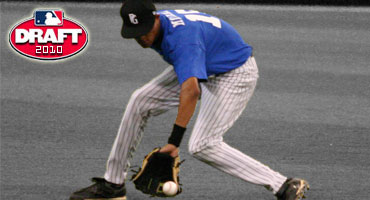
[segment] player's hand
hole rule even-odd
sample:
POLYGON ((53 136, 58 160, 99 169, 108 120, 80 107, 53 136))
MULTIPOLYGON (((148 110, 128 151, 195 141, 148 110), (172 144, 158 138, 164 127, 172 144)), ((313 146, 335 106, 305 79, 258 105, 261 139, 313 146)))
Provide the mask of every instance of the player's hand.
POLYGON ((172 157, 177 157, 179 153, 179 147, 178 149, 175 145, 171 144, 167 144, 162 147, 161 148, 159 152, 163 153, 167 153, 168 154, 172 157))

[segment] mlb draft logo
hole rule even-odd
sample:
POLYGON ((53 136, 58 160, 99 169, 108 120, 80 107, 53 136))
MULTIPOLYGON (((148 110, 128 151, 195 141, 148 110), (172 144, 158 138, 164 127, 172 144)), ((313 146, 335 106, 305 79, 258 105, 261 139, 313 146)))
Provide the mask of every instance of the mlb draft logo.
POLYGON ((35 11, 34 15, 35 21, 34 19, 35 25, 36 26, 62 26, 63 24, 63 11, 61 10, 37 10, 39 11, 35 11))
POLYGON ((26 19, 13 27, 9 34, 9 40, 10 44, 16 51, 25 56, 40 60, 56 60, 70 57, 80 52, 86 47, 88 40, 88 34, 85 28, 80 24, 75 21, 64 17, 64 11, 56 9, 43 10, 35 10, 32 18, 26 19))

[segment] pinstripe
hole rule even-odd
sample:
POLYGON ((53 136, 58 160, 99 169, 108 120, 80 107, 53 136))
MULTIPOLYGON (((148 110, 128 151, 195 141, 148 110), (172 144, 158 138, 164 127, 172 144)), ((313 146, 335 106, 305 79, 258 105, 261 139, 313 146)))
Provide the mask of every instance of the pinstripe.
MULTIPOLYGON (((136 119, 130 119, 135 121, 134 122, 130 121, 128 123, 130 126, 133 122, 134 126, 130 128, 132 128, 131 132, 136 133, 134 132, 138 132, 136 139, 135 141, 133 137, 131 137, 131 140, 127 143, 132 144, 134 144, 130 146, 136 146, 140 141, 142 131, 139 129, 142 129, 145 124, 146 120, 145 118, 140 122, 142 123, 137 123, 137 122, 142 116, 138 115, 136 119)), ((151 82, 150 86, 152 86, 153 87, 148 87, 144 90, 138 90, 141 91, 140 94, 146 94, 146 91, 150 91, 147 93, 149 93, 148 97, 150 97, 152 93, 153 94, 158 94, 156 93, 162 89, 156 85, 157 81, 166 83, 165 87, 170 84, 171 84, 171 82, 167 82, 175 77, 173 76, 168 76, 167 79, 163 79, 167 77, 165 77, 161 80, 151 82), (156 89, 158 90, 153 90, 156 89)), ((133 151, 136 149, 128 148, 129 152, 124 152, 120 154, 121 150, 121 147, 124 147, 128 145, 123 144, 120 148, 119 150, 119 154, 125 156, 125 154, 129 153, 128 159, 130 159, 132 156, 133 151)), ((143 99, 139 99, 139 101, 137 104, 138 106, 143 104, 144 105, 149 105, 147 104, 148 100, 150 99, 146 99, 147 101, 143 103, 142 103, 145 99, 146 98, 141 98, 143 99)), ((127 170, 128 166, 129 168, 129 164, 127 161, 127 164, 123 170, 120 170, 121 172, 127 170)), ((119 169, 117 164, 116 169, 116 174, 119 169)), ((162 90, 162 94, 163 94, 167 91, 166 90, 162 90)), ((116 180, 117 182, 121 182, 123 180, 116 180)), ((128 137, 130 135, 129 133, 125 135, 128 137)), ((122 179, 122 172, 120 178, 122 179)), ((127 141, 127 140, 128 139, 124 140, 127 141)))
POLYGON ((259 163, 245 155, 243 154, 236 157, 241 158, 243 158, 244 161, 231 159, 230 155, 235 155, 239 152, 233 148, 228 146, 225 147, 226 143, 222 143, 223 148, 222 149, 227 149, 224 151, 220 151, 220 149, 215 149, 216 153, 215 155, 221 157, 221 155, 225 155, 223 157, 229 158, 227 159, 230 163, 234 163, 232 167, 236 167, 235 166, 243 171, 249 172, 249 178, 252 174, 252 177, 257 178, 256 180, 262 182, 260 183, 270 182, 268 181, 274 177, 267 177, 269 174, 264 173, 264 170, 262 174, 261 172, 263 168, 257 168, 257 166, 263 166, 263 165, 259 163), (254 163, 247 166, 243 165, 243 162, 247 159, 249 163, 254 163))
MULTIPOLYGON (((132 128, 131 132, 133 132, 136 130, 135 126, 138 125, 139 127, 142 126, 142 123, 135 123, 134 124, 132 120, 134 120, 134 122, 137 122, 141 117, 139 114, 137 118, 129 118, 127 124, 126 123, 121 132, 120 130, 120 135, 122 135, 124 131, 128 133, 124 134, 124 139, 118 139, 121 141, 128 141, 127 144, 133 144, 129 146, 126 144, 124 144, 118 147, 118 155, 121 155, 121 157, 129 159, 133 156, 129 154, 131 151, 122 152, 125 150, 125 146, 126 147, 130 150, 134 145, 135 147, 135 139, 133 143, 133 137, 131 137, 129 141, 128 136, 131 136, 130 131, 130 127, 132 128), (134 125, 134 127, 130 126, 128 126, 132 124, 134 125)), ((127 162, 126 166, 123 166, 123 170, 119 170, 119 164, 115 165, 113 165, 112 176, 117 178, 113 181, 117 183, 120 182, 120 178, 122 178, 122 173, 130 166, 129 162, 127 162), (119 177, 117 177, 117 173, 121 173, 119 177)), ((141 92, 151 91, 156 88, 154 84, 148 84, 147 87, 145 86, 137 91, 143 91, 141 92)), ((133 109, 132 105, 130 105, 130 103, 135 103, 136 97, 132 99, 128 106, 129 110, 127 113, 131 116, 131 109, 133 109)), ((136 141, 140 140, 141 136, 140 132, 139 131, 136 137, 136 141)), ((137 104, 139 106, 144 99, 139 99, 139 101, 137 104)), ((138 95, 138 93, 134 93, 133 95, 138 95)), ((166 78, 170 80, 171 77, 166 78)))
MULTIPOLYGON (((203 132, 202 127, 204 130, 208 130, 214 127, 212 123, 216 120, 217 114, 218 113, 214 114, 213 113, 209 111, 217 111, 217 109, 219 101, 214 101, 213 102, 211 98, 208 97, 212 95, 212 92, 209 90, 210 88, 206 86, 209 85, 212 87, 216 86, 215 85, 214 83, 216 78, 213 80, 209 82, 211 83, 207 84, 204 85, 206 85, 204 95, 204 99, 207 99, 209 102, 206 107, 201 104, 201 108, 195 127, 200 128, 195 132, 194 130, 192 136, 196 139, 191 139, 190 143, 192 140, 199 141, 207 138, 198 138, 206 135, 199 134, 195 134, 203 132), (204 121, 206 120, 212 120, 210 121, 204 121), (204 128, 201 126, 205 126, 204 128), (208 105, 211 104, 211 106, 208 105)), ((227 91, 222 90, 219 88, 215 87, 215 89, 221 91, 221 94, 216 95, 221 98, 225 95, 223 94, 227 91)), ((192 146, 192 145, 193 144, 189 145, 192 146)), ((192 149, 192 147, 189 148, 192 149)))
MULTIPOLYGON (((267 180, 270 180, 269 185, 272 189, 273 191, 277 192, 280 187, 286 179, 285 177, 278 173, 272 170, 267 166, 257 161, 250 157, 246 157, 246 159, 251 165, 252 170, 260 174, 259 178, 260 177, 270 178, 267 180)), ((240 157, 244 155, 241 152, 235 151, 233 155, 240 156, 240 157)))
MULTIPOLYGON (((119 138, 120 141, 129 141, 129 143, 130 145, 133 137, 133 136, 129 133, 123 135, 122 133, 125 131, 128 132, 129 127, 123 126, 120 126, 123 128, 119 131, 120 133, 119 135, 123 136, 123 139, 119 138), (130 140, 129 138, 130 136, 130 140)), ((119 178, 122 178, 121 174, 124 171, 122 169, 121 173, 120 172, 119 169, 119 164, 115 165, 113 165, 112 174, 113 177, 116 177, 116 179, 113 181, 116 182, 120 179, 119 178), (120 177, 117 177, 117 173, 119 173, 120 173, 120 177)), ((122 155, 122 157, 130 157, 129 155, 127 156, 125 155, 129 152, 123 152, 124 150, 125 145, 121 145, 117 147, 116 146, 118 152, 117 155, 122 155)), ((131 112, 132 107, 131 107, 130 103, 135 103, 130 100, 131 101, 128 106, 129 109, 126 109, 127 114, 128 113, 132 113, 131 112)), ((132 124, 131 120, 134 120, 130 118, 129 117, 127 124, 132 124)), ((128 167, 126 166, 130 164, 128 164, 125 166, 122 167, 128 167)), ((131 146, 126 147, 129 148, 131 148, 131 146)), ((136 137, 140 137, 139 135, 136 137)), ((121 124, 123 125, 123 123, 121 124)), ((132 145, 134 145, 133 143, 132 145)), ((124 117, 125 119, 125 116, 124 117)))
MULTIPOLYGON (((211 91, 208 90, 210 89, 206 87, 205 91, 204 92, 204 96, 202 99, 208 100, 208 104, 205 105, 201 104, 201 107, 199 115, 197 121, 195 125, 196 129, 193 131, 192 136, 190 140, 190 148, 189 146, 190 151, 194 151, 192 149, 196 148, 191 146, 196 145, 191 141, 200 141, 206 138, 199 138, 202 136, 207 136, 203 134, 198 134, 196 133, 201 133, 208 130, 212 127, 212 120, 210 121, 204 121, 206 120, 215 119, 211 117, 213 117, 217 115, 210 116, 213 114, 209 111, 213 111, 219 106, 217 100, 215 101, 217 102, 210 105, 211 101, 212 102, 210 97, 208 96, 212 95, 211 91), (205 126, 204 128, 201 126, 205 126)), ((218 96, 222 97, 224 92, 224 91, 221 90, 222 93, 218 96)), ((210 85, 212 86, 214 81, 210 81, 210 85)), ((199 151, 197 150, 199 149, 195 150, 196 151, 199 151)))
MULTIPOLYGON (((214 125, 217 121, 216 117, 225 116, 220 113, 228 109, 224 109, 225 107, 214 104, 212 106, 202 107, 202 105, 201 104, 201 108, 206 108, 203 110, 201 110, 199 116, 197 120, 197 124, 195 125, 197 128, 199 123, 201 125, 206 124, 206 126, 203 131, 201 130, 197 130, 197 132, 193 132, 194 137, 193 141, 201 141, 199 140, 204 139, 206 138, 200 138, 202 139, 198 138, 202 136, 207 136, 207 140, 208 138, 209 137, 218 138, 218 136, 216 136, 217 132, 213 133, 216 135, 207 135, 201 134, 202 132, 211 130, 212 129, 218 128, 219 127, 214 125), (203 116, 203 113, 205 113, 205 116, 203 116), (217 113, 212 113, 215 111, 217 113)), ((226 101, 221 101, 216 100, 216 102, 221 103, 226 106, 230 106, 230 102, 231 100, 230 96, 233 95, 225 89, 226 88, 216 87, 215 90, 216 88, 215 94, 216 93, 221 90, 221 94, 216 94, 219 99, 226 99, 226 101)), ((210 95, 212 95, 212 91, 208 90, 209 89, 208 87, 205 93, 205 99, 209 99, 210 102, 211 100, 210 95)), ((232 79, 231 85, 233 85, 238 82, 240 77, 237 78, 239 79, 232 79)), ((216 76, 215 80, 211 81, 210 84, 212 86, 217 84, 217 78, 216 76)), ((223 82, 220 80, 218 84, 224 87, 223 82)), ((198 146, 196 151, 200 150, 198 146)), ((221 122, 223 120, 217 120, 221 122)))
MULTIPOLYGON (((227 99, 226 98, 227 102, 226 104, 227 106, 225 110, 227 111, 231 108, 229 107, 234 107, 234 106, 231 101, 232 101, 232 97, 231 99, 232 93, 229 93, 229 95, 227 99)), ((243 78, 242 76, 237 77, 239 78, 234 79, 233 83, 230 84, 231 86, 235 84, 235 83, 239 83, 241 81, 239 80, 243 78)), ((224 123, 224 120, 219 120, 216 126, 214 127, 218 127, 222 124, 220 123, 224 123)), ((222 132, 226 132, 228 128, 229 127, 225 127, 225 130, 222 132)), ((220 113, 217 113, 216 115, 217 117, 220 113)), ((218 121, 213 122, 215 123, 218 121)), ((230 126, 233 124, 228 125, 230 126)), ((241 89, 242 88, 238 89, 241 90, 241 89)), ((237 92, 240 93, 240 91, 237 92)), ((218 134, 217 137, 219 137, 218 134)), ((236 71, 238 71, 237 69, 236 71)), ((219 111, 221 112, 221 110, 219 111)), ((232 121, 234 121, 233 119, 232 121)))
POLYGON ((121 123, 120 128, 107 163, 107 170, 104 177, 109 181, 116 183, 122 183, 126 177, 128 169, 130 165, 129 162, 136 147, 140 142, 142 136, 142 132, 148 118, 152 114, 151 110, 155 109, 160 111, 156 114, 162 113, 172 107, 174 107, 179 104, 172 101, 170 103, 162 102, 158 102, 158 98, 166 100, 178 98, 178 93, 174 92, 175 88, 179 87, 177 80, 172 68, 167 68, 164 72, 150 82, 134 92, 129 102, 121 123), (112 159, 120 160, 121 163, 127 163, 123 167, 121 164, 110 160, 112 159))
POLYGON ((287 178, 276 172, 259 162, 224 143, 222 138, 224 133, 228 130, 241 114, 254 91, 256 85, 256 81, 258 77, 258 70, 253 56, 242 66, 210 81, 203 86, 204 92, 202 95, 202 101, 199 115, 189 142, 189 151, 198 159, 220 170, 249 182, 270 187, 275 193, 287 178))
MULTIPOLYGON (((223 110, 219 108, 217 110, 218 105, 214 103, 212 106, 204 105, 207 107, 203 107, 202 108, 203 104, 201 104, 201 109, 195 127, 199 127, 200 128, 195 130, 197 131, 193 131, 191 141, 189 142, 195 141, 199 141, 203 139, 205 138, 199 138, 202 136, 206 136, 211 137, 211 135, 206 135, 201 132, 207 131, 211 129, 218 128, 214 126, 215 121, 218 120, 213 116, 218 116, 223 110), (201 126, 206 123, 206 126, 201 131, 201 126), (216 111, 216 113, 212 112, 216 111)), ((228 105, 229 101, 229 97, 231 94, 225 97, 226 90, 224 90, 221 88, 216 88, 216 89, 215 93, 221 90, 221 94, 217 94, 217 96, 223 99, 227 100, 224 105, 228 105)), ((206 91, 204 94, 204 99, 211 101, 212 90, 211 92, 208 87, 206 91)), ((191 149, 198 148, 194 151, 199 151, 198 147, 190 147, 195 143, 191 144, 189 148, 191 149)), ((217 78, 210 82, 211 87, 217 80, 217 78)), ((234 78, 233 83, 237 81, 234 78)), ((218 102, 216 98, 216 102, 219 103, 219 100, 218 102)), ((190 150, 193 151, 195 150, 190 150)))
MULTIPOLYGON (((189 151, 198 159, 222 171, 246 181, 257 184, 270 187, 275 193, 286 179, 285 177, 259 162, 237 150, 223 142, 223 136, 239 117, 246 106, 254 91, 258 76, 257 64, 252 56, 240 67, 218 77, 211 78, 205 83, 199 83, 202 90, 202 97, 198 116, 189 141, 189 151)), ((142 136, 143 130, 149 117, 153 115, 158 115, 165 112, 170 109, 179 105, 180 86, 177 81, 176 76, 172 68, 167 68, 164 72, 142 87, 134 92, 128 104, 119 129, 117 136, 107 163, 107 170, 104 177, 109 181, 116 183, 122 183, 127 175, 127 171, 130 165, 129 161, 141 140, 142 136)))
MULTIPOLYGON (((153 89, 149 90, 149 88, 147 89, 149 94, 147 99, 144 98, 140 99, 138 100, 140 100, 137 107, 149 112, 149 111, 151 107, 150 105, 158 105, 156 104, 152 104, 155 100, 155 98, 148 98, 156 95, 160 97, 165 97, 168 95, 163 95, 169 90, 166 90, 160 87, 156 86, 156 84, 153 84, 153 89), (141 108, 140 105, 143 105, 141 108), (147 105, 149 105, 146 107, 144 106, 147 105), (156 89, 158 90, 153 90, 156 89)), ((146 123, 147 119, 146 118, 150 116, 148 115, 151 113, 147 113, 147 115, 138 115, 134 122, 129 122, 129 124, 133 123, 134 125, 131 131, 134 132, 143 128, 145 128, 142 126, 146 123), (143 122, 145 122, 140 124, 136 122, 141 118, 144 118, 143 121, 143 122)), ((164 88, 165 88, 172 84, 174 82, 168 82, 168 80, 170 80, 174 78, 174 76, 173 75, 162 81, 165 83, 164 88)), ((143 94, 147 94, 146 90, 145 90, 139 93, 143 94)), ((142 130, 141 132, 140 130, 138 137, 141 137, 142 130)), ((176 85, 171 88, 171 89, 177 87, 176 85)))
MULTIPOLYGON (((195 155, 201 157, 206 157, 208 162, 209 161, 213 161, 213 162, 209 164, 214 167, 223 171, 228 171, 232 175, 242 179, 242 177, 246 176, 251 177, 246 181, 257 183, 262 185, 263 181, 258 181, 265 178, 263 178, 259 177, 252 172, 247 168, 242 169, 242 167, 240 167, 236 168, 236 167, 239 163, 235 162, 238 160, 231 159, 228 155, 226 157, 222 156, 221 156, 220 152, 226 152, 224 151, 214 152, 210 153, 210 152, 206 150, 210 150, 211 149, 207 149, 205 150, 200 152, 195 155), (199 156, 199 154, 202 154, 202 156, 199 156), (238 172, 236 173, 232 172, 234 171, 238 172), (228 162, 223 162, 223 161, 227 161, 228 162)), ((210 148, 213 150, 218 150, 215 148, 210 148)), ((265 180, 266 183, 269 180, 265 180)))
MULTIPOLYGON (((247 177, 249 178, 247 179, 243 179, 250 182, 252 181, 256 184, 262 185, 267 186, 265 185, 270 185, 273 179, 270 178, 265 175, 267 175, 265 171, 257 170, 253 168, 248 168, 253 165, 251 165, 251 164, 247 166, 242 163, 246 161, 246 160, 251 161, 251 159, 247 159, 243 156, 239 157, 239 159, 233 159, 232 156, 235 151, 236 150, 231 147, 227 147, 229 148, 216 149, 217 153, 222 155, 222 153, 226 153, 222 156, 225 158, 226 157, 229 163, 230 163, 234 164, 230 166, 230 168, 239 172, 239 173, 235 174, 233 174, 240 178, 247 177), (227 152, 229 153, 227 155, 226 152, 227 152)), ((225 147, 225 143, 220 144, 224 147, 225 147)), ((257 165, 254 164, 253 166, 258 166, 261 164, 257 165)))
MULTIPOLYGON (((241 76, 237 76, 239 77, 233 78, 232 82, 226 85, 225 85, 226 83, 220 85, 226 87, 225 89, 224 87, 224 93, 227 93, 228 96, 225 97, 226 101, 222 103, 227 106, 225 107, 220 107, 223 109, 218 109, 218 111, 216 114, 216 116, 220 116, 221 113, 229 110, 231 108, 229 107, 236 106, 232 104, 232 100, 231 95, 232 97, 233 93, 228 91, 226 88, 230 88, 231 87, 237 83, 239 83, 241 78, 244 78, 241 76)), ((226 122, 223 120, 218 120, 214 119, 214 121, 211 127, 221 127, 220 124, 226 122), (217 125, 214 124, 217 123, 217 125)), ((235 71, 235 73, 237 73, 239 68, 238 67, 235 71)), ((222 99, 224 95, 222 95, 221 97, 222 99)), ((220 80, 221 84, 223 82, 221 82, 222 80, 220 80)), ((239 90, 238 93, 240 93, 239 90)), ((223 79, 223 77, 221 78, 223 79)), ((226 133, 226 130, 225 131, 226 133)))
POLYGON ((264 177, 269 176, 268 179, 272 179, 274 177, 269 174, 263 173, 259 173, 264 170, 269 170, 266 166, 255 160, 245 155, 240 152, 233 149, 231 149, 233 154, 238 156, 239 157, 246 157, 243 159, 247 159, 248 161, 249 162, 253 164, 251 165, 250 166, 250 170, 255 171, 253 172, 258 173, 264 177), (237 155, 238 154, 240 155, 237 155))

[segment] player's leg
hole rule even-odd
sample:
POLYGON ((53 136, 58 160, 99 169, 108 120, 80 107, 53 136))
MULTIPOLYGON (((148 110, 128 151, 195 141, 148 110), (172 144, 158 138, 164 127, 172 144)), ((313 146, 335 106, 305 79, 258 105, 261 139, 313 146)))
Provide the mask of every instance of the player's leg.
POLYGON ((276 193, 281 186, 286 181, 286 177, 282 175, 236 149, 223 142, 223 135, 233 124, 237 119, 245 108, 254 91, 258 76, 258 70, 253 56, 242 66, 226 74, 210 79, 207 83, 201 84, 202 88, 201 104, 199 114, 189 142, 189 149, 190 153, 200 160, 218 169, 249 182, 267 187, 276 193))
POLYGON ((164 72, 142 87, 133 93, 129 101, 120 125, 119 130, 113 145, 107 164, 106 172, 104 176, 105 179, 110 182, 119 184, 124 182, 128 169, 130 165, 129 161, 139 142, 140 142, 143 130, 149 117, 154 115, 158 115, 170 109, 179 105, 179 100, 180 86, 177 80, 177 77, 172 67, 170 65, 164 72))
POLYGON ((129 165, 129 161, 138 144, 139 144, 144 127, 148 118, 153 115, 158 115, 170 109, 170 108, 179 106, 179 99, 180 87, 177 80, 177 77, 172 67, 168 67, 165 71, 148 83, 133 93, 128 103, 118 132, 108 160, 106 172, 103 178, 94 178, 92 179, 95 184, 75 192, 71 195, 70 200, 81 200, 94 199, 101 200, 105 199, 126 200, 126 191, 124 183, 129 165))

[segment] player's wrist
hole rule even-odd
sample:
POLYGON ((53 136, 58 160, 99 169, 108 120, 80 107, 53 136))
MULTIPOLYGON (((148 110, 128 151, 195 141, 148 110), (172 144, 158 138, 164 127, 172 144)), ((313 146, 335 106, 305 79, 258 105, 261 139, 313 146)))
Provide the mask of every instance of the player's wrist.
POLYGON ((179 147, 181 143, 183 136, 186 130, 187 129, 176 124, 174 124, 172 132, 168 140, 168 144, 171 144, 177 147, 179 147))
POLYGON ((159 152, 161 153, 165 153, 170 155, 170 156, 174 158, 178 156, 179 154, 179 148, 172 144, 168 144, 164 145, 164 146, 160 148, 159 152))

